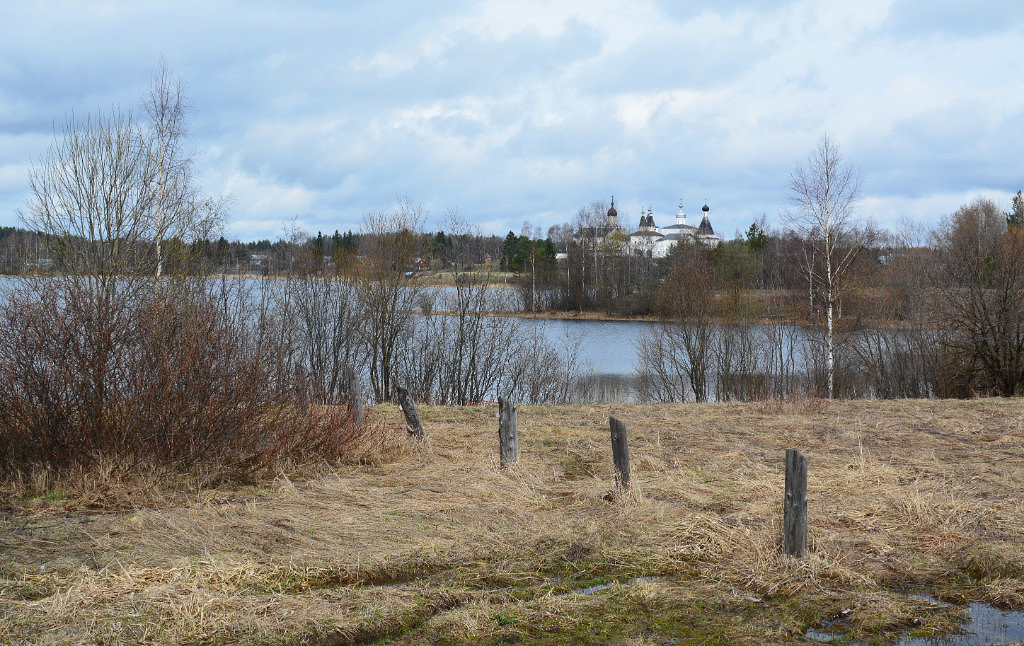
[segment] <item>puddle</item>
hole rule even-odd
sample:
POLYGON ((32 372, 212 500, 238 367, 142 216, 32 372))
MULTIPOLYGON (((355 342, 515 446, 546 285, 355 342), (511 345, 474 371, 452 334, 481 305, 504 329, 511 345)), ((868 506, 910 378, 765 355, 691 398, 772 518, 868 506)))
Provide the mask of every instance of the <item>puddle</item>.
POLYGON ((808 629, 805 634, 805 637, 816 642, 824 643, 828 643, 839 638, 836 634, 830 632, 814 629, 808 629))
POLYGON ((1006 644, 1016 642, 1024 643, 1024 611, 1004 611, 983 603, 975 603, 967 605, 969 618, 961 627, 963 632, 940 639, 905 638, 899 642, 900 646, 977 646, 995 644, 1006 644))
POLYGON ((617 582, 610 582, 590 586, 583 588, 578 588, 571 591, 571 594, 590 595, 599 591, 613 587, 617 582))
MULTIPOLYGON (((976 602, 966 606, 968 618, 960 627, 960 632, 948 636, 932 638, 914 637, 904 637, 896 644, 900 646, 974 646, 1003 645, 1013 643, 1024 643, 1024 611, 1004 611, 987 604, 976 602)), ((835 619, 807 631, 804 636, 814 641, 823 643, 842 642, 839 635, 828 630, 841 623, 844 619, 835 619)), ((929 602, 941 606, 954 607, 927 594, 913 594, 908 597, 929 602)), ((847 642, 853 646, 862 646, 862 642, 847 642)))
MULTIPOLYGON (((568 594, 590 595, 603 590, 608 589, 621 583, 615 581, 598 584, 587 587, 574 589, 568 594)), ((656 576, 648 576, 644 577, 638 577, 627 580, 623 585, 634 585, 640 583, 645 583, 658 580, 662 577, 656 576)))
POLYGON ((828 632, 832 629, 845 623, 848 619, 851 611, 847 609, 829 620, 824 621, 815 629, 808 629, 804 636, 817 642, 828 643, 839 639, 839 635, 833 632, 828 632))

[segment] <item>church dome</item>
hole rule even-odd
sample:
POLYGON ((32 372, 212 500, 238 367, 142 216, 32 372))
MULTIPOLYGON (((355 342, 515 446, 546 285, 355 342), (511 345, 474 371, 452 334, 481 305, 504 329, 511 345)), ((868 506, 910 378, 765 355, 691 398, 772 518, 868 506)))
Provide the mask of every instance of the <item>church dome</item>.
POLYGON ((697 234, 703 236, 714 236, 715 234, 713 229, 711 225, 706 210, 703 218, 698 228, 697 234))

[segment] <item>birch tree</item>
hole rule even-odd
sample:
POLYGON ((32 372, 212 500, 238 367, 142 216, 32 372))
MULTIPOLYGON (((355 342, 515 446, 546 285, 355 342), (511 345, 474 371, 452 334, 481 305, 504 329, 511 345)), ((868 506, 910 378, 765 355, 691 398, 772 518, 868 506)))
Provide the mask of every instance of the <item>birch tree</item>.
POLYGON ((794 168, 790 175, 789 188, 793 209, 786 214, 792 228, 805 240, 809 248, 805 267, 812 291, 818 292, 824 300, 827 392, 830 400, 834 395, 836 307, 855 259, 862 248, 861 230, 858 224, 856 210, 861 188, 861 179, 853 167, 845 161, 837 144, 827 134, 822 136, 804 163, 794 168))
POLYGON ((149 163, 154 170, 151 212, 149 216, 155 259, 154 275, 158 280, 165 272, 165 259, 169 258, 165 243, 189 234, 204 238, 219 227, 221 205, 214 199, 200 195, 192 176, 193 158, 188 145, 188 117, 189 107, 181 79, 172 76, 162 60, 141 101, 146 123, 141 133, 148 149, 149 163))

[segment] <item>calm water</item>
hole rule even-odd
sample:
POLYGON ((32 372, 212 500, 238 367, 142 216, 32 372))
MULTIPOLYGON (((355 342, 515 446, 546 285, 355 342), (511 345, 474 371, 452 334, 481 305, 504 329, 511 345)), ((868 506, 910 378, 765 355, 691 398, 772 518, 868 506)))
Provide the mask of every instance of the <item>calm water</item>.
MULTIPOLYGON (((556 348, 563 352, 568 348, 578 348, 577 363, 580 374, 588 378, 589 396, 601 401, 630 401, 636 398, 637 369, 639 365, 637 343, 643 337, 661 334, 659 323, 646 321, 607 321, 560 319, 522 319, 527 333, 539 332, 556 348)), ((454 309, 456 291, 454 287, 428 287, 420 289, 420 293, 430 302, 433 311, 454 309)), ((489 304, 490 308, 508 311, 521 309, 522 302, 517 289, 496 289, 491 292, 497 298, 489 304)), ((246 289, 242 289, 243 298, 256 298, 261 280, 250 278, 238 279, 246 289)), ((0 276, 0 293, 15 283, 12 278, 0 276)), ((793 326, 787 330, 801 339, 806 333, 793 326)))
POLYGON ((597 374, 628 376, 633 375, 638 364, 638 354, 634 341, 644 336, 658 333, 658 324, 642 321, 545 320, 528 319, 526 323, 530 328, 541 329, 548 340, 557 346, 567 342, 579 342, 580 357, 589 364, 597 374))

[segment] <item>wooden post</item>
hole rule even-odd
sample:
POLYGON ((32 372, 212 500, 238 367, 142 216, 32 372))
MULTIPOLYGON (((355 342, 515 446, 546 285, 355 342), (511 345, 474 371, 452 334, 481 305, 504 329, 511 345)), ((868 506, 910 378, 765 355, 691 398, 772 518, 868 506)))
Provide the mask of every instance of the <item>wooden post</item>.
POLYGON ((422 440, 426 437, 414 403, 407 389, 403 387, 397 387, 398 400, 408 425, 407 430, 409 434, 415 436, 417 440, 422 440))
POLYGON ((786 449, 783 543, 784 554, 802 558, 806 550, 807 508, 807 462, 801 452, 795 449, 786 449))
POLYGON ((363 394, 360 381, 351 366, 346 366, 344 376, 345 380, 349 385, 347 396, 348 400, 348 404, 352 415, 353 422, 358 425, 362 424, 364 420, 364 409, 363 394))
POLYGON ((517 424, 517 414, 516 407, 507 399, 499 396, 499 428, 500 462, 501 466, 517 462, 519 455, 517 424))
POLYGON ((613 417, 609 418, 611 434, 611 438, 616 484, 619 489, 629 489, 630 471, 630 463, 627 437, 625 424, 613 417))

